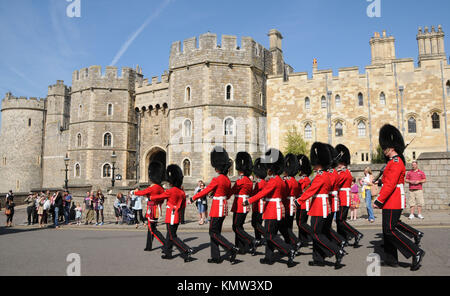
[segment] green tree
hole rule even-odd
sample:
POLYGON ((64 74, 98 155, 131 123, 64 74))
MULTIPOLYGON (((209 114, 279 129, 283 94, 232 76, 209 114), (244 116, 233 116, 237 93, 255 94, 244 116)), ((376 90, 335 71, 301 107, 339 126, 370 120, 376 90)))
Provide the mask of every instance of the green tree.
POLYGON ((385 156, 384 155, 383 150, 380 145, 378 145, 376 150, 375 153, 372 153, 372 159, 371 163, 374 164, 382 164, 386 162, 385 160, 385 156))
POLYGON ((305 141, 299 131, 298 131, 296 126, 292 125, 289 129, 287 133, 284 138, 286 145, 285 151, 285 155, 289 153, 296 154, 294 155, 303 154, 308 155, 309 151, 309 143, 305 141))

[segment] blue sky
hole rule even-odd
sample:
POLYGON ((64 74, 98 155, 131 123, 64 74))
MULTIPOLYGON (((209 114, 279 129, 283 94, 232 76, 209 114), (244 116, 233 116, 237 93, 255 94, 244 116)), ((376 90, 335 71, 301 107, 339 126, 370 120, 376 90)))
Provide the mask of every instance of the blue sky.
MULTIPOLYGON (((45 97, 48 85, 60 80, 71 86, 72 71, 93 65, 110 65, 135 67, 139 63, 146 78, 159 75, 168 68, 168 57, 172 42, 210 32, 217 33, 219 42, 222 34, 253 37, 256 41, 268 47, 268 31, 274 27, 284 35, 283 48, 286 61, 298 72, 311 72, 313 58, 318 58, 319 69, 332 69, 336 71, 341 67, 359 66, 361 73, 370 62, 369 40, 375 31, 380 32, 384 29, 396 38, 396 52, 398 58, 418 58, 416 36, 418 27, 442 24, 444 32, 450 32, 450 0, 411 1, 403 0, 378 0, 381 4, 381 18, 370 18, 365 11, 371 3, 366 0, 317 0, 241 1, 163 0, 79 0, 81 5, 81 18, 69 18, 66 13, 66 7, 72 3, 67 0, 0 0, 0 98, 9 90, 16 96, 45 97)), ((446 36, 446 47, 449 54, 449 38, 446 36)))

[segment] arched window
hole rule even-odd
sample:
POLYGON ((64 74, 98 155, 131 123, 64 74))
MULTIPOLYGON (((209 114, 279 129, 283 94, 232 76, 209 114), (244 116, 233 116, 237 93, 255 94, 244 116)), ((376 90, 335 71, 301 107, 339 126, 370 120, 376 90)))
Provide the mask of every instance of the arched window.
POLYGON ((231 84, 227 84, 229 85, 226 85, 226 90, 225 99, 228 101, 233 99, 233 88, 231 84))
POLYGON ((358 95, 358 106, 364 106, 364 100, 363 95, 364 94, 360 93, 358 95))
POLYGON ((113 103, 112 105, 111 103, 107 105, 107 115, 109 116, 113 115, 113 103))
POLYGON ((416 133, 416 120, 415 118, 411 116, 408 120, 408 133, 416 133))
POLYGON ((103 146, 106 147, 111 147, 112 145, 112 134, 108 132, 104 134, 103 141, 103 146))
POLYGON ((28 121, 28 126, 31 127, 31 118, 29 118, 28 121))
POLYGON ((191 176, 191 163, 189 159, 185 159, 183 162, 183 175, 186 176, 191 176))
POLYGON ((102 170, 102 177, 105 178, 111 178, 112 174, 111 176, 112 170, 111 165, 107 163, 108 164, 104 164, 102 170))
POLYGON ((335 125, 335 133, 336 137, 342 137, 343 135, 343 124, 341 122, 337 122, 335 125))
POLYGON ((359 120, 358 127, 358 136, 361 137, 365 137, 366 135, 366 126, 365 122, 361 120, 360 122, 359 120))
POLYGON ((448 81, 447 82, 446 86, 447 96, 450 96, 450 80, 448 81))
POLYGON ((434 112, 431 117, 432 121, 432 128, 435 129, 440 129, 440 117, 438 113, 434 112))
POLYGON ((234 135, 234 120, 231 118, 226 118, 224 122, 224 134, 225 136, 230 135, 234 135))
POLYGON ((187 86, 185 90, 185 100, 186 102, 190 102, 191 100, 191 87, 189 86, 187 86))
POLYGON ((338 95, 336 95, 335 100, 335 104, 337 107, 341 105, 341 97, 338 95))
POLYGON ((380 104, 382 105, 386 105, 386 97, 384 93, 385 92, 381 92, 380 97, 380 104))
POLYGON ((80 177, 81 175, 81 168, 79 163, 76 163, 74 169, 74 176, 76 177, 80 177))
POLYGON ((306 97, 305 100, 305 109, 310 109, 310 101, 309 97, 306 97))
POLYGON ((82 145, 82 137, 81 133, 78 133, 77 136, 77 147, 81 147, 82 145))
POLYGON ((305 138, 306 139, 312 139, 312 128, 311 124, 307 123, 305 126, 304 130, 305 138))
POLYGON ((321 101, 321 108, 327 108, 327 101, 325 97, 326 96, 322 96, 321 101))
POLYGON ((186 119, 183 124, 183 137, 191 137, 192 135, 192 124, 191 120, 187 119, 186 119))

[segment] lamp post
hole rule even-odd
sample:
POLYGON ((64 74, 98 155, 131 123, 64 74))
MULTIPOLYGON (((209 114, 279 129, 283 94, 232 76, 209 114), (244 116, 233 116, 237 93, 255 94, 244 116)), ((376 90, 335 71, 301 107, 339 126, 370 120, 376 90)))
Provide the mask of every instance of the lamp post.
POLYGON ((113 151, 111 156, 112 170, 112 180, 111 178, 112 187, 114 187, 115 183, 115 169, 116 169, 115 167, 117 156, 115 153, 115 151, 113 151))
POLYGON ((65 167, 65 187, 64 185, 65 190, 68 190, 68 169, 70 158, 68 157, 68 153, 66 153, 66 155, 64 159, 65 167))

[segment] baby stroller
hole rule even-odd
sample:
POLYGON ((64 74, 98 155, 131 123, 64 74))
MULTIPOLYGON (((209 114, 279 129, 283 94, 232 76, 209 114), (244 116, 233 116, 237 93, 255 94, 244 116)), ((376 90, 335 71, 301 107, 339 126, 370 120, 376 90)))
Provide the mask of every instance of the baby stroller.
POLYGON ((123 223, 129 225, 133 225, 135 220, 135 216, 133 211, 127 207, 123 207, 122 209, 122 213, 123 223))

